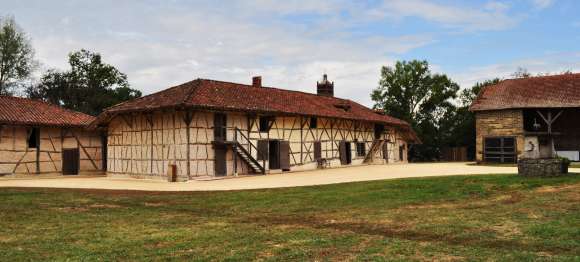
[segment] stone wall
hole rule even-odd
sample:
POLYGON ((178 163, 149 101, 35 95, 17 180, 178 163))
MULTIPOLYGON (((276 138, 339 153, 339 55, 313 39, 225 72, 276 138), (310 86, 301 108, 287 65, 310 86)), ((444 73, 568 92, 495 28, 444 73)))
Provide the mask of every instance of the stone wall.
POLYGON ((562 175, 567 173, 567 167, 564 171, 563 166, 563 160, 559 159, 522 159, 518 161, 518 174, 522 176, 529 176, 527 177, 536 176, 545 177, 562 175))
POLYGON ((483 162, 484 138, 489 137, 515 137, 516 139, 517 155, 520 156, 524 150, 524 139, 523 118, 523 114, 522 110, 497 110, 493 111, 480 111, 476 112, 476 162, 483 162))

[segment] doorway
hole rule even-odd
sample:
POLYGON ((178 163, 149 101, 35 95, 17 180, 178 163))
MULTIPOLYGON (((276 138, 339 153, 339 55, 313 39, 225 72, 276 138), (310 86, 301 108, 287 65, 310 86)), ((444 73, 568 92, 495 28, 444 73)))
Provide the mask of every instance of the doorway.
POLYGON ((281 168, 280 163, 280 140, 270 140, 269 142, 268 140, 269 146, 269 151, 268 149, 269 157, 269 169, 279 169, 281 168))
POLYGON ((227 174, 227 164, 226 159, 227 149, 226 145, 220 144, 214 144, 215 160, 214 168, 215 174, 215 176, 226 176, 227 174))
POLYGON ((342 165, 346 165, 351 164, 352 160, 352 154, 351 147, 351 143, 343 140, 343 141, 340 142, 339 147, 339 151, 341 163, 342 165))
POLYGON ((77 148, 75 149, 63 149, 62 154, 62 171, 63 175, 78 175, 79 171, 80 158, 79 153, 79 149, 77 148))
POLYGON ((226 114, 220 113, 215 113, 214 116, 214 140, 217 141, 226 141, 227 139, 227 118, 226 114))

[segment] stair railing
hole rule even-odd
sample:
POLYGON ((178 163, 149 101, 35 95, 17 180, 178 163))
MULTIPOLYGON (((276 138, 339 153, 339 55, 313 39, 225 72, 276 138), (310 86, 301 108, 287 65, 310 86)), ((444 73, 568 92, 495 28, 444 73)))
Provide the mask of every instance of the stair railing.
MULTIPOLYGON (((235 127, 234 138, 234 140, 236 144, 236 146, 244 147, 244 144, 240 142, 243 142, 248 143, 247 144, 250 152, 251 152, 253 147, 256 152, 257 155, 264 152, 260 152, 257 147, 252 143, 248 136, 244 135, 244 133, 237 127, 235 127), (244 140, 244 142, 239 140, 240 138, 244 140)), ((265 158, 266 157, 262 157, 262 174, 265 174, 266 169, 265 158)), ((249 157, 254 157, 249 153, 248 153, 249 157)), ((246 149, 245 151, 248 152, 246 149)))

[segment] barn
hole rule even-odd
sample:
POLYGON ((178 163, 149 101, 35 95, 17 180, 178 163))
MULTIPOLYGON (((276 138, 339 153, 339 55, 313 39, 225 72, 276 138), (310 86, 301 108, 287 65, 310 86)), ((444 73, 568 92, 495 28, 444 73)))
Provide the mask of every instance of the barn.
POLYGON ((102 147, 105 135, 97 131, 85 129, 93 121, 94 117, 81 113, 68 110, 40 101, 8 96, 0 96, 0 177, 42 177, 60 175, 103 174, 105 165, 102 147))
POLYGON ((505 80, 495 85, 485 87, 480 93, 470 108, 476 114, 476 161, 481 162, 513 163, 522 158, 547 158, 552 157, 554 151, 558 155, 574 161, 580 161, 580 74, 569 74, 535 77, 505 80))
POLYGON ((370 109, 350 100, 334 97, 334 84, 325 75, 322 80, 316 83, 316 94, 262 86, 261 77, 254 77, 250 85, 204 79, 198 79, 146 96, 111 107, 98 116, 90 126, 107 130, 107 172, 108 176, 162 179, 172 178, 181 181, 210 177, 273 173, 365 164, 405 163, 410 144, 420 142, 408 123, 370 109))

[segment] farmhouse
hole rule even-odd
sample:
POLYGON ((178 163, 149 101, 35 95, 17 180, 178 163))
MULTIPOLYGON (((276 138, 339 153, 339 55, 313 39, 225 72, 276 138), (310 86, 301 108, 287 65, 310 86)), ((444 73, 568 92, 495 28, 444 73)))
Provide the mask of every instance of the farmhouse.
POLYGON ((560 156, 566 157, 574 161, 579 161, 580 141, 580 74, 564 74, 560 75, 505 80, 495 85, 484 88, 473 103, 470 109, 476 113, 476 161, 484 162, 514 163, 519 158, 549 158, 555 152, 560 156))
POLYGON ((419 142, 414 132, 406 122, 374 111, 350 100, 334 98, 334 83, 329 81, 326 76, 317 85, 317 94, 313 94, 262 86, 260 77, 254 77, 251 85, 201 79, 194 80, 165 90, 108 108, 92 123, 91 127, 107 129, 107 174, 113 176, 165 179, 169 177, 181 181, 210 176, 228 176, 242 174, 259 174, 373 163, 389 163, 406 162, 410 144, 419 142))
POLYGON ((103 139, 99 132, 84 129, 95 118, 82 113, 70 111, 54 105, 39 101, 16 97, 0 96, 0 176, 26 176, 69 175, 102 173, 104 167, 102 145, 103 139))

